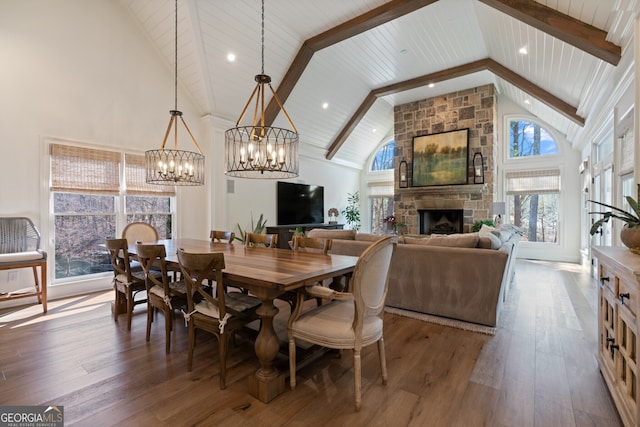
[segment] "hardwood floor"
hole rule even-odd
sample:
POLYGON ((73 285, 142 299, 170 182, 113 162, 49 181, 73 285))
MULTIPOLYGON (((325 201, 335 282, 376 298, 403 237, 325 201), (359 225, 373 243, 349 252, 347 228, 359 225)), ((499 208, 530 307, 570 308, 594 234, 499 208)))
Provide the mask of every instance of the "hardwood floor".
MULTIPOLYGON (((229 355, 226 391, 219 391, 216 340, 199 334, 192 373, 186 373, 187 330, 180 318, 176 321, 170 355, 165 356, 163 319, 159 314, 152 328, 151 343, 145 341, 146 314, 144 306, 137 306, 131 332, 127 332, 124 317, 116 324, 110 314, 112 291, 50 302, 48 314, 42 315, 40 306, 6 309, 0 313, 0 405, 64 405, 65 425, 90 426, 245 426, 324 426, 622 426, 596 364, 596 284, 587 270, 577 265, 518 260, 515 279, 505 303, 495 337, 446 327, 386 313, 385 334, 389 383, 384 387, 381 382, 376 345, 362 351, 362 411, 356 414, 353 403, 352 352, 345 351, 342 358, 330 352, 298 371, 298 386, 265 405, 247 394, 247 377, 257 366, 251 342, 239 337, 229 355)), ((284 304, 278 317, 285 321, 289 310, 284 304)))

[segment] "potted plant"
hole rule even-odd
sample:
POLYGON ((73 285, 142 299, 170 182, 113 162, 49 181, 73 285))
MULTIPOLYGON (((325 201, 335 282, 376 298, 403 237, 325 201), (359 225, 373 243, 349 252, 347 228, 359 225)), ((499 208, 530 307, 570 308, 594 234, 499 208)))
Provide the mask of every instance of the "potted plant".
MULTIPOLYGON (((263 233, 266 227, 267 220, 263 218, 263 214, 260 214, 257 224, 254 225, 253 215, 251 213, 251 228, 250 233, 259 234, 263 233)), ((236 240, 238 240, 244 244, 245 240, 245 233, 240 224, 237 224, 238 233, 235 237, 236 240)))
POLYGON ((348 194, 348 199, 347 197, 348 205, 342 212, 345 217, 347 224, 353 229, 357 231, 360 227, 359 197, 359 192, 357 191, 352 194, 348 194))
POLYGON ((592 224, 589 234, 593 235, 600 231, 603 225, 608 222, 612 217, 625 222, 620 234, 623 244, 629 248, 635 253, 640 253, 640 209, 639 205, 640 197, 640 183, 637 188, 637 195, 636 199, 630 196, 624 197, 631 209, 631 213, 625 210, 599 201, 589 200, 590 202, 610 209, 610 211, 592 211, 588 214, 601 215, 603 216, 592 224))

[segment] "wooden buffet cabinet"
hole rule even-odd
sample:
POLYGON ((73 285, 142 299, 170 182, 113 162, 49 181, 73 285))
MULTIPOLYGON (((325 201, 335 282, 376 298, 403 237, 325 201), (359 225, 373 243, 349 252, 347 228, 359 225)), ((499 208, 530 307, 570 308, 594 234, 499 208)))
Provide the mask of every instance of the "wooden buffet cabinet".
POLYGON ((640 256, 633 253, 625 247, 592 247, 593 253, 598 260, 598 277, 599 281, 598 298, 598 351, 597 355, 600 369, 623 422, 625 426, 637 426, 640 419, 640 408, 638 398, 639 383, 638 370, 638 324, 640 276, 640 256))

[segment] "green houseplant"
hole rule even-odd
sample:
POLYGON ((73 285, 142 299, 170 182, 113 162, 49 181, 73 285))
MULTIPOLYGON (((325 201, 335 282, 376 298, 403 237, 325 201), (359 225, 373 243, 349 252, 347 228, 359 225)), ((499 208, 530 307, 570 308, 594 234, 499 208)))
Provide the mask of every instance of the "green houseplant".
POLYGON ((490 227, 495 227, 495 225, 493 221, 489 219, 484 219, 486 220, 479 220, 475 222, 474 223, 472 227, 472 232, 479 232, 482 227, 482 225, 486 225, 490 227))
MULTIPOLYGON (((263 218, 263 214, 260 214, 257 223, 254 225, 253 215, 251 213, 251 229, 250 233, 259 234, 263 233, 266 227, 267 220, 263 218)), ((235 236, 235 239, 243 243, 245 242, 245 232, 239 224, 236 225, 239 234, 235 236)))
POLYGON ((359 191, 352 194, 348 194, 347 203, 348 201, 347 207, 341 212, 345 217, 347 224, 353 229, 357 231, 360 227, 360 222, 359 199, 359 191))
POLYGON ((590 230, 590 234, 593 235, 600 231, 603 225, 613 218, 623 221, 624 225, 620 235, 622 242, 635 253, 640 253, 640 208, 639 204, 640 198, 640 183, 637 187, 637 194, 636 199, 630 196, 626 196, 625 199, 631 209, 631 213, 625 210, 599 201, 589 200, 592 203, 610 209, 609 211, 592 211, 588 214, 601 215, 603 216, 593 223, 590 230))

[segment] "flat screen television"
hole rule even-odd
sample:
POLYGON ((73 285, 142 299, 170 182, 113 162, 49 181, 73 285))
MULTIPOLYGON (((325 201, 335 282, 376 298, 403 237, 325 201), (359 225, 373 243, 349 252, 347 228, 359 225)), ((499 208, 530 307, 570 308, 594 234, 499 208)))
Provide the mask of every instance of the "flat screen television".
POLYGON ((277 184, 277 221, 278 225, 315 224, 319 224, 324 223, 324 187, 318 186, 278 181, 277 184))

